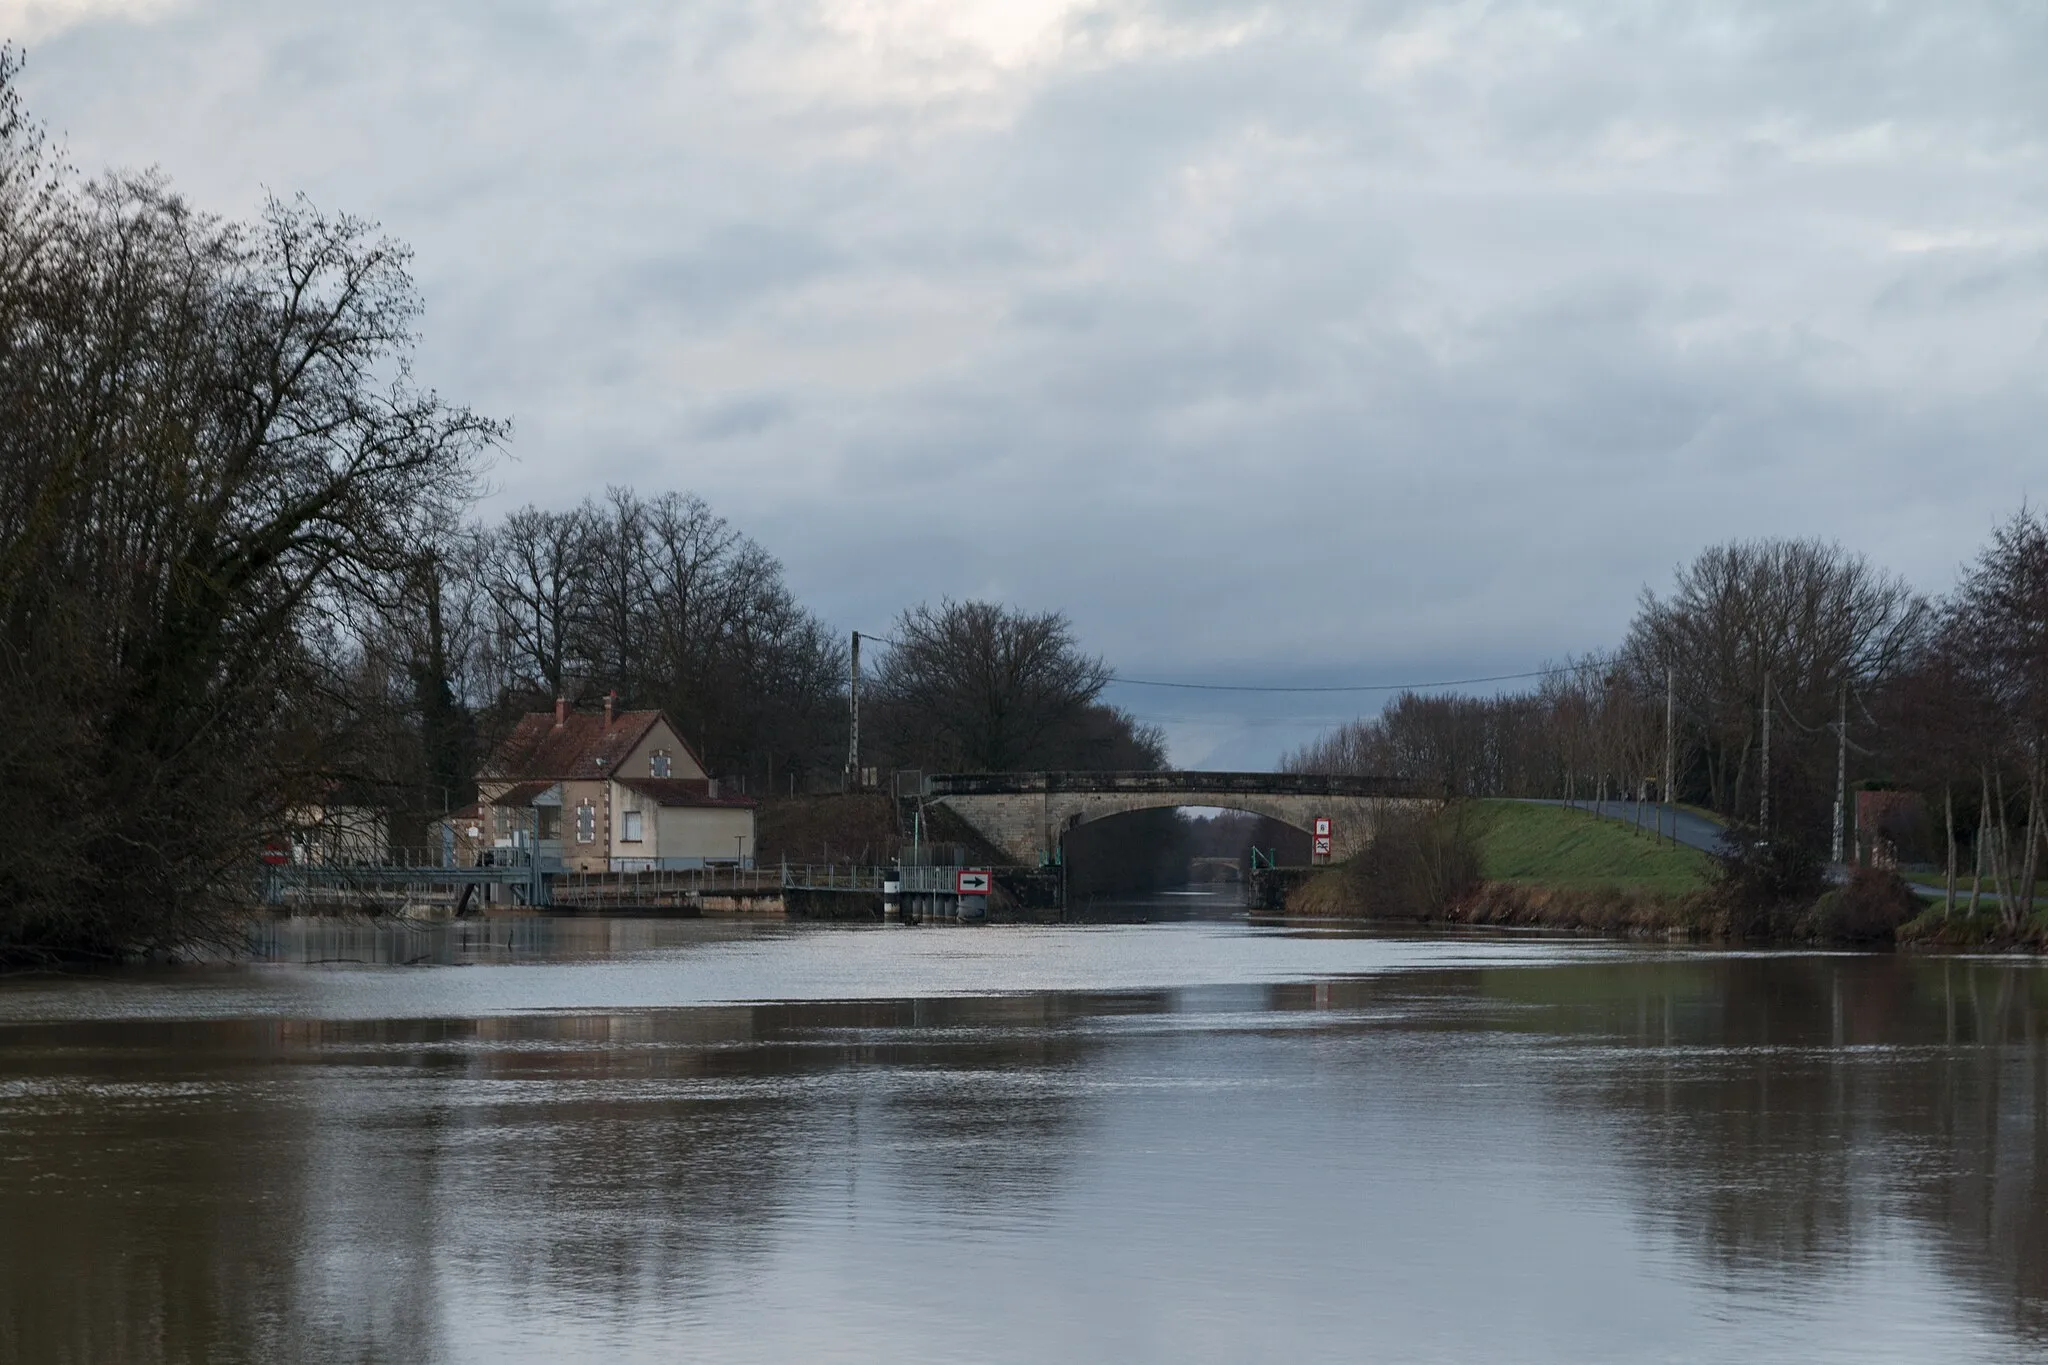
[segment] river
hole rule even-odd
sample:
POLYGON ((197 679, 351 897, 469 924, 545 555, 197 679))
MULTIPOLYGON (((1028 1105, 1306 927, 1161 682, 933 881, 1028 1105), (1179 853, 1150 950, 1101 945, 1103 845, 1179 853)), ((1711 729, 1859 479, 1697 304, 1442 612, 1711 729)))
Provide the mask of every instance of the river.
POLYGON ((418 933, 286 924, 265 931, 257 963, 0 980, 0 1359, 25 1362, 1144 1361, 1172 1362, 2039 1361, 2048 1357, 2048 972, 2031 960, 1683 950, 1525 937, 1427 937, 1278 929, 1174 915, 1165 922, 1052 927, 847 928, 704 921, 506 919, 418 933))

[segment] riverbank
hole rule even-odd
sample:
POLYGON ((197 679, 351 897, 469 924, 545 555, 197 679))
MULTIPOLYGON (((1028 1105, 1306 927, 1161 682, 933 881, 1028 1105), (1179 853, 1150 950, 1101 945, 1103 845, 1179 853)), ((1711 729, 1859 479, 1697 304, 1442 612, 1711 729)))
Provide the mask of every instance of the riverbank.
POLYGON ((1896 939, 1900 947, 2011 950, 2048 952, 2048 910, 2035 911, 2009 926, 1995 910, 1969 914, 1965 904, 1959 903, 1954 913, 1945 916, 1938 902, 1898 929, 1896 939))
POLYGON ((2030 950, 2048 950, 2048 911, 2008 926, 1995 908, 1974 916, 1925 905, 1901 879, 1859 868, 1846 884, 1795 897, 1775 898, 1719 880, 1716 861, 1698 850, 1655 839, 1648 830, 1572 808, 1505 801, 1481 801, 1444 817, 1472 862, 1467 876, 1449 885, 1418 879, 1437 893, 1395 899, 1364 895, 1355 866, 1329 867, 1290 891, 1283 912, 1291 918, 1510 928, 1530 928, 1644 940, 2030 950))

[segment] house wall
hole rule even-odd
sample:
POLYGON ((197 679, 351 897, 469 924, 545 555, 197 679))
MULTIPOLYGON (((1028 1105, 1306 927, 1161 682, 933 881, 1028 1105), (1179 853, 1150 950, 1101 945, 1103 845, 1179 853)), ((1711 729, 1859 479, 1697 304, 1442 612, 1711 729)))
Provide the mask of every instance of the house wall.
POLYGON ((664 721, 657 721, 614 770, 617 775, 632 778, 651 778, 650 759, 656 751, 666 749, 671 756, 672 762, 670 778, 704 780, 708 775, 678 734, 664 721))
POLYGON ((743 857, 751 859, 755 854, 755 812, 749 809, 724 807, 665 807, 658 811, 660 857, 665 861, 675 859, 708 859, 728 863, 742 847, 743 857))
POLYGON ((562 838, 563 861, 568 870, 581 872, 602 871, 609 867, 613 820, 610 793, 613 784, 605 780, 563 781, 562 838), (587 801, 595 808, 595 839, 590 843, 580 843, 577 837, 577 808, 587 801))
MULTIPOLYGON (((646 859, 659 857, 658 807, 655 800, 613 780, 606 784, 607 798, 612 815, 607 854, 609 859, 646 859), (625 840, 625 814, 629 811, 639 811, 642 816, 642 839, 636 842, 625 840)), ((660 748, 660 744, 650 744, 649 749, 660 748)))

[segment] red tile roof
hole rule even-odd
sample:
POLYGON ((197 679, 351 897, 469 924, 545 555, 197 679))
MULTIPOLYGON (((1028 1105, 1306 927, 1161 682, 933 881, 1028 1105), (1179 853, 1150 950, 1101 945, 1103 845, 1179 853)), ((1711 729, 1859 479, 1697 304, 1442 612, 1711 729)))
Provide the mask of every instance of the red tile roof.
POLYGON ((527 713, 495 752, 485 776, 530 781, 537 780, 592 779, 607 777, 662 716, 662 712, 652 710, 619 712, 608 726, 602 714, 570 712, 558 727, 554 712, 527 713))
POLYGON ((753 798, 735 795, 711 796, 708 782, 703 780, 636 778, 616 778, 620 785, 651 798, 663 807, 718 808, 752 809, 759 805, 753 798))
POLYGON ((556 787, 558 782, 543 779, 516 783, 490 800, 489 805, 509 807, 530 805, 540 796, 556 787))

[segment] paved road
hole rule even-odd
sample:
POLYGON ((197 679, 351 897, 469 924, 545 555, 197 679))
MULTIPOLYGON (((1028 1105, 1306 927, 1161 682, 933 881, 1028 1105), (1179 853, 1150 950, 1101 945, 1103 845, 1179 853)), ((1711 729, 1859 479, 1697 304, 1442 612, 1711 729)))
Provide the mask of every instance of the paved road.
MULTIPOLYGON (((1719 851, 1725 825, 1708 817, 1681 809, 1676 812, 1676 838, 1679 843, 1711 854, 1719 851)), ((1573 802, 1574 808, 1628 823, 1643 820, 1645 829, 1654 828, 1659 808, 1624 801, 1590 802, 1573 802)), ((1561 807, 1568 804, 1561 800, 1521 799, 1527 803, 1561 807)), ((1666 833, 1673 832, 1672 814, 1664 813, 1666 833)))

